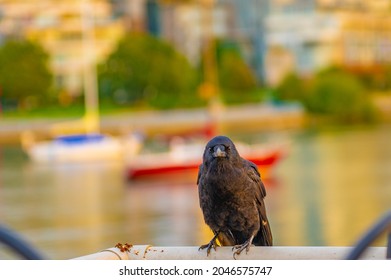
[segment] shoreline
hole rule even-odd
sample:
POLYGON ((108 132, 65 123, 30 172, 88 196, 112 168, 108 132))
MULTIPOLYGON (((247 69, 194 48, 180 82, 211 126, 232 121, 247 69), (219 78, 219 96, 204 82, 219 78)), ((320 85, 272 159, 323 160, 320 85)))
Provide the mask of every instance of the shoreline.
MULTIPOLYGON (((147 111, 116 115, 102 116, 100 122, 101 132, 116 136, 123 135, 136 131, 141 132, 149 136, 160 134, 182 134, 205 130, 210 125, 212 120, 218 132, 234 130, 239 132, 244 131, 248 132, 298 128, 303 127, 306 118, 304 110, 298 106, 274 106, 266 104, 253 104, 249 105, 235 106, 220 108, 214 112, 210 112, 207 108, 195 109, 181 109, 166 111, 147 111)), ((56 134, 66 133, 66 130, 77 130, 82 121, 69 118, 70 119, 36 119, 0 120, 0 144, 16 144, 20 143, 22 133, 27 131, 31 132, 39 139, 52 137, 56 134), (61 130, 61 126, 69 128, 61 130)))

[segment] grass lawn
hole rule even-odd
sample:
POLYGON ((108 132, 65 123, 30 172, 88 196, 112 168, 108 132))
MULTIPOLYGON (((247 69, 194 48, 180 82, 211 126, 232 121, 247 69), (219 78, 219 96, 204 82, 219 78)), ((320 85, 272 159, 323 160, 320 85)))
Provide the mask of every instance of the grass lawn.
MULTIPOLYGON (((3 119, 23 119, 46 118, 56 118, 60 119, 67 118, 79 118, 83 116, 85 111, 83 104, 73 104, 70 106, 48 106, 48 107, 30 110, 9 110, 0 112, 0 117, 3 119)), ((140 108, 136 108, 121 106, 121 107, 110 104, 102 104, 100 107, 100 115, 109 115, 127 113, 134 111, 140 110, 140 108)))

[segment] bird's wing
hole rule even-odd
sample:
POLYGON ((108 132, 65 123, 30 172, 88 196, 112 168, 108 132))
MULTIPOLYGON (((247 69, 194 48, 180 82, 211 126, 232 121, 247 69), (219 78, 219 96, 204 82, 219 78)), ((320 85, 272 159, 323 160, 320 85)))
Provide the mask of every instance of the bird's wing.
POLYGON ((265 206, 264 199, 266 195, 266 190, 261 178, 260 174, 256 165, 250 161, 244 160, 247 168, 247 173, 249 177, 254 183, 254 192, 256 200, 256 203, 259 215, 260 221, 260 229, 257 235, 254 240, 254 244, 258 245, 271 246, 272 244, 272 235, 268 219, 266 214, 266 210, 265 206))
POLYGON ((200 182, 200 178, 202 173, 203 168, 203 164, 202 163, 199 167, 198 171, 197 180, 197 184, 198 186, 200 182))
POLYGON ((247 160, 244 160, 247 172, 247 174, 252 181, 256 184, 256 188, 255 192, 258 200, 263 200, 263 199, 266 195, 266 190, 264 185, 261 179, 261 176, 256 165, 252 162, 247 160))

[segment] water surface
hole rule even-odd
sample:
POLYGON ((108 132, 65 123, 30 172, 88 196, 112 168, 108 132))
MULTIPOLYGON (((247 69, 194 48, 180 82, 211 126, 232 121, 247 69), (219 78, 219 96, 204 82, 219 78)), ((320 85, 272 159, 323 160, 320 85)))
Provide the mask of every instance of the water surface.
MULTIPOLYGON (((120 164, 103 164, 47 166, 31 164, 19 147, 1 147, 0 156, 0 222, 16 230, 50 259, 66 259, 96 252, 113 246, 117 243, 148 244, 159 246, 197 246, 210 240, 211 233, 204 224, 198 204, 196 173, 184 178, 168 178, 128 182, 124 176, 124 167, 120 164)), ((330 129, 321 131, 281 132, 271 135, 291 140, 290 151, 265 182, 268 193, 266 201, 268 213, 276 246, 349 246, 385 212, 391 208, 391 126, 380 126, 367 128, 345 129, 330 129)), ((264 134, 232 136, 254 142, 264 138, 264 134)), ((17 257, 0 245, 0 259, 17 257)), ((377 245, 385 245, 383 238, 377 245)))

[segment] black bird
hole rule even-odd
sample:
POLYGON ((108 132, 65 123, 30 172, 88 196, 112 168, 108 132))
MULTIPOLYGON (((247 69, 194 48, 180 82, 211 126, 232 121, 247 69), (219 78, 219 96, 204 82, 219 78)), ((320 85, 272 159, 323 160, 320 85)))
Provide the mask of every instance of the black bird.
POLYGON ((216 249, 216 238, 222 246, 233 246, 234 256, 240 254, 245 248, 247 253, 252 245, 261 246, 272 246, 272 235, 266 213, 264 198, 267 194, 256 165, 240 156, 233 142, 227 136, 217 136, 209 141, 206 146, 203 156, 203 162, 199 168, 197 183, 198 186, 200 206, 202 210, 205 222, 213 230, 214 236, 209 243, 203 245, 198 249, 203 249, 207 248, 207 254, 209 255, 211 248, 216 249))

